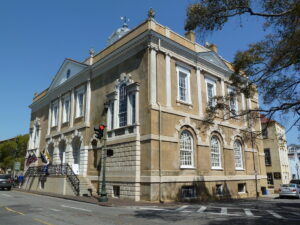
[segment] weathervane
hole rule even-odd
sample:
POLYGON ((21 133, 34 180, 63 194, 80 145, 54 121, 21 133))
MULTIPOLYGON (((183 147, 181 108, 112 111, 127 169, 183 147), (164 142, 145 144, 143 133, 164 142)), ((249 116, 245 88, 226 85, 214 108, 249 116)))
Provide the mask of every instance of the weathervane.
POLYGON ((123 16, 119 18, 123 21, 123 27, 128 27, 128 24, 127 23, 131 20, 125 16, 123 17, 123 16))
POLYGON ((150 19, 154 19, 155 15, 155 12, 151 7, 148 11, 148 18, 150 19))

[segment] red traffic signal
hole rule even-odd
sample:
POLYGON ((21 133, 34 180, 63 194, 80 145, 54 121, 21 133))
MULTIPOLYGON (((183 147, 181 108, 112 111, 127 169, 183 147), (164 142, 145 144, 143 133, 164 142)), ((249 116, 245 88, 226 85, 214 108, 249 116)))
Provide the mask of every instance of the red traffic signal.
POLYGON ((106 127, 105 125, 101 124, 101 125, 94 127, 95 135, 97 139, 102 139, 104 135, 104 131, 106 127))

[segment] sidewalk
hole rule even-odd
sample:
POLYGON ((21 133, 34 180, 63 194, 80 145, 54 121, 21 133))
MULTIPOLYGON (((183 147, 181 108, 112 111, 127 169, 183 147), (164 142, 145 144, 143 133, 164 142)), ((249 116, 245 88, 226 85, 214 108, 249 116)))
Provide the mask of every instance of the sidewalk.
POLYGON ((158 202, 154 202, 140 201, 137 202, 132 200, 126 199, 111 198, 111 197, 108 198, 108 202, 99 202, 98 200, 99 196, 76 196, 64 195, 46 192, 32 191, 16 188, 11 189, 15 191, 16 191, 29 193, 38 195, 42 195, 59 198, 70 200, 83 202, 100 205, 100 206, 111 207, 133 206, 163 206, 161 205, 168 206, 181 204, 178 202, 169 202, 162 204, 158 202))

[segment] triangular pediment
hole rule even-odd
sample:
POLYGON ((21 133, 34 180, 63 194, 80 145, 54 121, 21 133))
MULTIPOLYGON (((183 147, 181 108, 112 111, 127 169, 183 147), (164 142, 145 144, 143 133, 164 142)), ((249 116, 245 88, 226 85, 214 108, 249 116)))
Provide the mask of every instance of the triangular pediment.
POLYGON ((87 65, 70 59, 65 59, 54 78, 49 88, 49 91, 60 85, 72 77, 79 73, 84 69, 88 66, 87 65))
POLYGON ((230 71, 226 64, 223 61, 216 53, 212 51, 207 51, 209 52, 202 52, 198 53, 198 56, 202 59, 203 59, 208 62, 223 69, 223 70, 230 71))

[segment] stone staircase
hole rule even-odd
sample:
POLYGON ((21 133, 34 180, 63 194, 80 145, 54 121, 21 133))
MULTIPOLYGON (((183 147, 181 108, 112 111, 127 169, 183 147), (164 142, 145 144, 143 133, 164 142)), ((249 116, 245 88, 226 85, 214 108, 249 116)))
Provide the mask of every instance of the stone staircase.
POLYGON ((79 195, 82 196, 87 196, 96 195, 97 191, 93 184, 92 184, 88 178, 82 176, 78 176, 78 177, 80 181, 80 191, 79 195))

